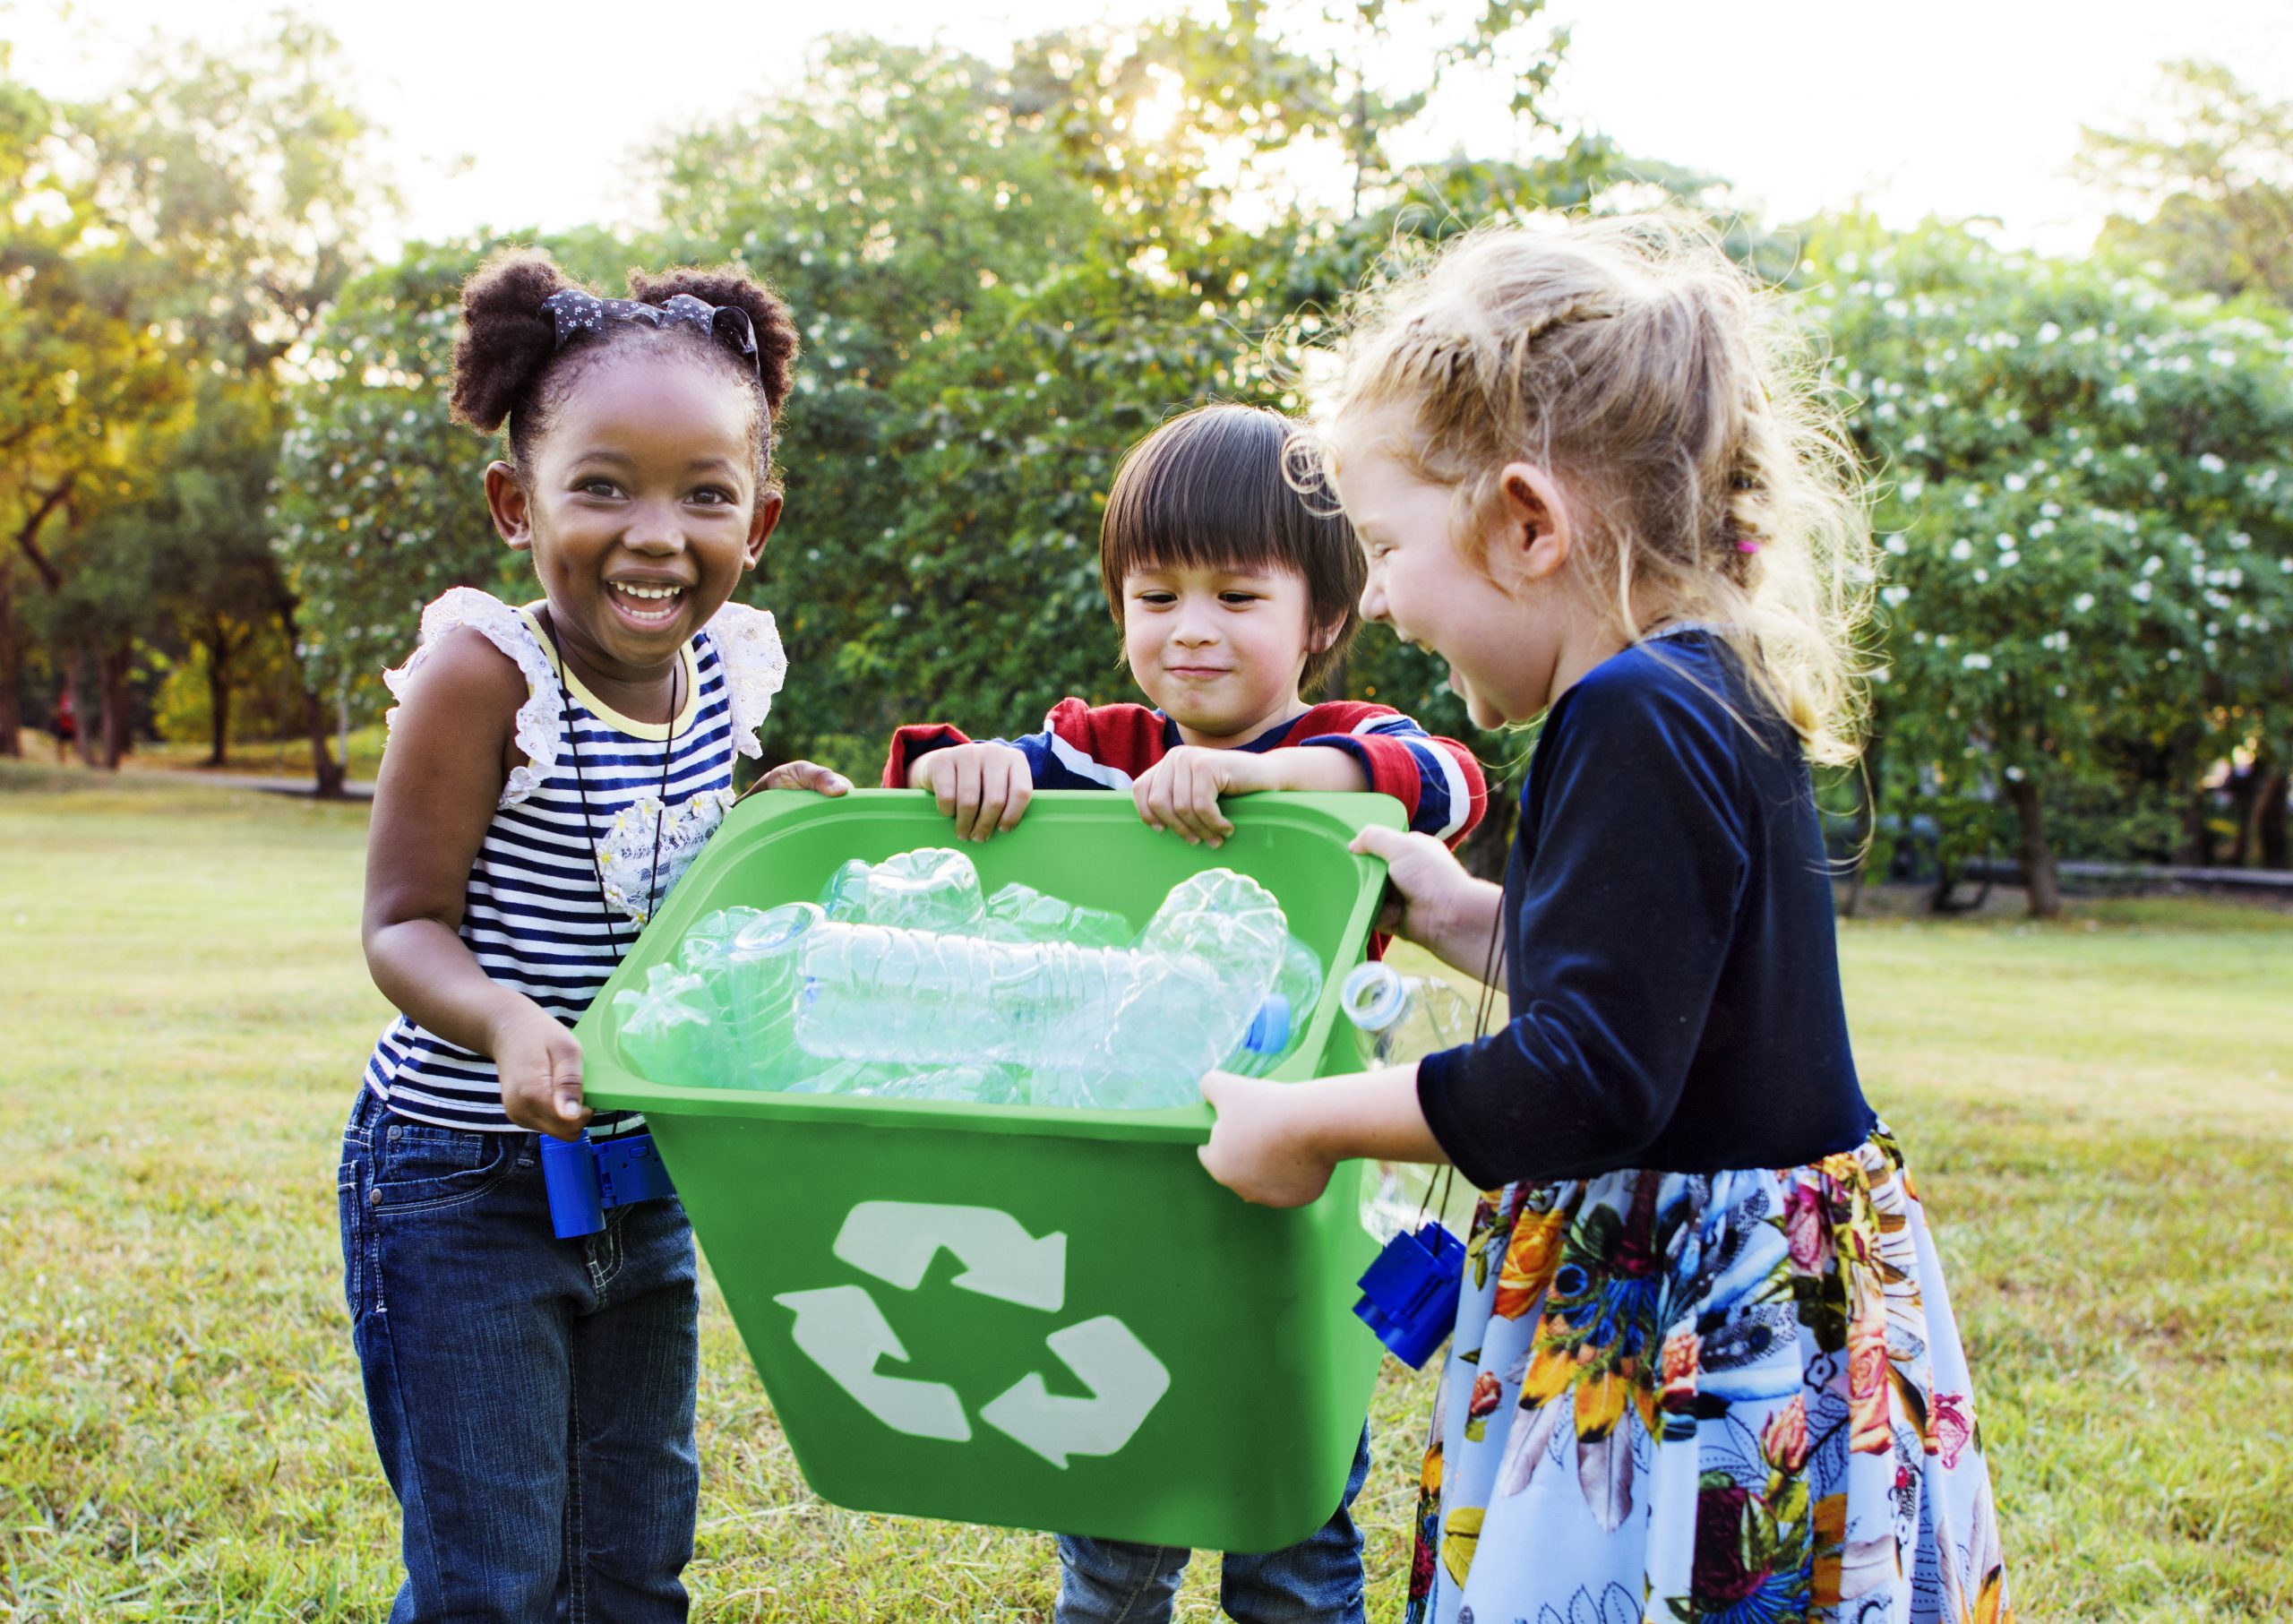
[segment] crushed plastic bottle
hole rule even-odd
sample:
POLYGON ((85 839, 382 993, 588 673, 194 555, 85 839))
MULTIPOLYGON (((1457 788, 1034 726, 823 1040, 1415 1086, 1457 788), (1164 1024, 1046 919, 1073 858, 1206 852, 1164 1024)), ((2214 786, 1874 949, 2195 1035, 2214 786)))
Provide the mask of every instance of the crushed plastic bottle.
POLYGON ((1198 1097, 1198 1081, 1240 1042, 1276 977, 1288 932, 1279 906, 1258 882, 1228 870, 1211 870, 1175 886, 1133 949, 993 941, 866 924, 822 923, 805 938, 794 1026, 797 1041, 814 1055, 934 1067, 999 1064, 1026 1068, 1034 1102, 1138 1109, 1186 1104, 1198 1097))
POLYGON ((1307 945, 1292 935, 1286 937, 1281 964, 1273 984, 1238 1047, 1223 1061, 1223 1069, 1250 1076, 1267 1076, 1302 1043, 1320 1000, 1324 981, 1321 961, 1307 945))
POLYGON ((899 1067, 875 1062, 846 1060, 825 1063, 812 1059, 798 1077, 778 1091, 792 1094, 866 1095, 902 1074, 899 1067))
POLYGON ((815 1066, 795 1045, 793 1031, 794 1006, 799 983, 797 966, 803 937, 823 919, 823 910, 814 904, 791 903, 754 915, 732 940, 721 956, 719 1004, 724 1010, 739 1084, 749 1087, 781 1088, 815 1066))
POLYGON ((1373 1161, 1363 1163, 1359 1198, 1359 1213, 1364 1229, 1382 1244, 1399 1235, 1417 1233, 1427 1223, 1438 1223, 1456 1236, 1469 1235, 1474 1207, 1481 1196, 1468 1181, 1443 1164, 1373 1161))
POLYGON ((976 868, 966 854, 949 848, 925 847, 895 855, 872 866, 855 859, 838 868, 819 898, 828 920, 950 934, 975 932, 987 913, 976 868))
POLYGON ((1062 941, 1083 946, 1118 947, 1129 945, 1136 935, 1129 921, 1117 913, 1064 901, 1018 881, 1004 886, 986 899, 984 922, 977 933, 991 941, 1038 942, 1062 941))
POLYGON ((1354 968, 1341 987, 1341 1009, 1353 1027, 1364 1065, 1371 1068, 1407 1064, 1430 1053, 1466 1042, 1471 1035, 1471 1011, 1464 998, 1445 980, 1404 975, 1383 962, 1368 962, 1354 968))
POLYGON ((709 913, 689 928, 679 942, 676 955, 678 968, 707 976, 718 962, 725 949, 745 924, 760 915, 760 910, 738 906, 709 913))
POLYGON ((759 910, 743 906, 710 912, 694 924, 678 943, 675 958, 677 967, 701 977, 709 992, 717 1022, 730 1030, 735 1015, 729 1001, 729 988, 724 974, 724 958, 734 936, 744 924, 760 915, 759 910))
MULTIPOLYGON (((1407 1065, 1428 1054, 1468 1042, 1473 1035, 1472 1011, 1465 1000, 1447 981, 1404 975, 1385 962, 1369 962, 1354 968, 1340 989, 1340 1006, 1353 1027, 1365 1068, 1407 1065)), ((1368 1160, 1363 1163, 1359 1203, 1363 1227, 1382 1243, 1417 1232, 1428 1220, 1439 1222, 1454 1234, 1466 1233, 1477 1192, 1447 1168, 1422 1164, 1368 1160)))
POLYGON ((731 1078, 734 1068, 726 1032, 716 1019, 715 1002, 701 976, 663 964, 652 967, 644 990, 624 989, 614 995, 622 1045, 640 1075, 654 1082, 683 1087, 722 1087, 731 1078))

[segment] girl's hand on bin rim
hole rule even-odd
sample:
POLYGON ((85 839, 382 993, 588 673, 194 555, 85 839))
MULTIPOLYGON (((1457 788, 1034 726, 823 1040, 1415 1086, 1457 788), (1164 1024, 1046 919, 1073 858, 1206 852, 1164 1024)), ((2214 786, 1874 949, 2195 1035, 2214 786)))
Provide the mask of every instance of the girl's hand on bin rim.
POLYGON ((843 795, 853 787, 851 781, 833 769, 808 760, 798 760, 787 762, 770 769, 742 794, 742 798, 759 791, 785 789, 809 790, 831 797, 843 795))
POLYGON ((1178 832, 1191 843, 1219 846, 1234 828, 1218 807, 1220 795, 1257 793, 1275 786, 1267 757, 1243 751, 1179 746, 1133 782, 1134 803, 1142 820, 1153 828, 1178 832))
POLYGON ((520 1128, 567 1139, 575 1138, 593 1114, 582 1099, 580 1050, 572 1032, 531 1000, 520 1000, 523 1008, 508 1016, 495 1032, 490 1050, 498 1070, 503 1112, 520 1128))
POLYGON ((1349 845, 1353 853, 1382 858, 1387 864, 1388 888, 1376 929, 1430 947, 1438 943, 1453 924, 1463 903, 1485 882, 1475 880, 1440 840, 1430 835, 1372 827, 1361 829, 1349 845))
POLYGON ((1276 1207, 1297 1207, 1316 1200, 1327 1188, 1336 1164, 1313 1147, 1302 1085, 1275 1083, 1214 1070, 1201 1079, 1202 1095, 1216 1113, 1209 1142, 1198 1148, 1198 1156, 1213 1178, 1250 1202, 1276 1207))

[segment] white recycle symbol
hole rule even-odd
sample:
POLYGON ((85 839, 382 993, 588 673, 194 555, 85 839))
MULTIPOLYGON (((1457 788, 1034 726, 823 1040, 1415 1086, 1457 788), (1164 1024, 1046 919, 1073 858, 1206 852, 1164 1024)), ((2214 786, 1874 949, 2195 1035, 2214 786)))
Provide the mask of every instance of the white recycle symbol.
MULTIPOLYGON (((837 1259, 904 1291, 916 1289, 942 1246, 966 1267, 951 1283, 961 1289, 1056 1314, 1064 1304, 1066 1236, 1062 1231, 1035 1240, 1010 1214, 991 1207, 864 1200, 849 1212, 832 1250, 837 1259)), ((982 1407, 981 1419, 1063 1470, 1070 1456, 1109 1456, 1123 1448, 1171 1385, 1168 1370, 1121 1320, 1109 1314, 1054 1330, 1045 1342, 1093 1395, 1087 1400, 1052 1395, 1041 1373, 1034 1371, 982 1407)), ((878 1373, 879 1357, 905 1362, 909 1354, 864 1286, 844 1285, 778 1294, 774 1300, 795 1313, 793 1339, 838 1386, 888 1427, 912 1435, 962 1443, 973 1433, 958 1394, 947 1384, 878 1373)))

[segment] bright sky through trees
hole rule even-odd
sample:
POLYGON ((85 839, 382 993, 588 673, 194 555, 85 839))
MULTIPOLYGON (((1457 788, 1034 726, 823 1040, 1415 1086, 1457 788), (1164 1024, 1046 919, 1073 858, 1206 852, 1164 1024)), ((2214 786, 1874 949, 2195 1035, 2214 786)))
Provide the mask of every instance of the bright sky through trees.
MULTIPOLYGON (((2052 0, 1934 0, 1915 8, 1817 2, 1713 5, 1707 0, 1553 0, 1550 15, 1575 33, 1552 104, 1567 117, 1602 128, 1629 151, 1706 168, 1729 177, 1773 219, 1863 197, 1895 224, 1931 212, 2001 216, 2006 239, 2058 252, 2083 249, 2101 219, 2099 202, 2065 176, 2081 124, 2126 125, 2155 88, 2157 63, 2176 56, 2222 59, 2262 93, 2293 97, 2293 4, 2287 0, 2215 0, 2179 5, 2105 0, 2075 8, 2052 0)), ((820 22, 907 40, 932 37, 986 52, 1009 39, 1097 16, 1120 23, 1161 11, 1171 0, 1101 0, 1095 13, 1069 0, 1015 0, 957 15, 926 0, 848 0, 829 11, 746 0, 682 0, 673 7, 468 4, 468 0, 307 0, 302 9, 337 30, 359 68, 365 107, 388 130, 407 206, 401 234, 435 237, 488 223, 559 228, 645 213, 626 171, 627 155, 649 141, 793 79, 820 22)), ((229 0, 0 0, 0 38, 15 43, 15 73, 53 94, 94 93, 119 77, 154 27, 224 46, 261 22, 256 8, 229 0)), ((1429 157, 1459 145, 1494 153, 1507 142, 1502 94, 1445 96, 1408 147, 1429 157)), ((1428 51, 1439 30, 1404 15, 1392 49, 1428 51)))

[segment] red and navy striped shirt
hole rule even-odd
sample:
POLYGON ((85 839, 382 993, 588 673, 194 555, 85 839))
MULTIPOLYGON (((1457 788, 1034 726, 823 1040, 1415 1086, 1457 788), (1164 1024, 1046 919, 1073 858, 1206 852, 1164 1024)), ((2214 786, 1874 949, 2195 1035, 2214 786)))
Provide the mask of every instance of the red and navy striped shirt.
MULTIPOLYGON (((1391 795, 1404 805, 1412 830, 1431 834, 1454 846, 1478 822, 1486 808, 1486 778, 1472 752, 1462 743, 1429 735, 1415 720, 1389 708, 1360 700, 1322 703, 1234 748, 1253 752, 1311 745, 1343 750, 1361 766, 1370 791, 1391 795)), ((1183 742, 1177 724, 1157 709, 1129 702, 1093 708, 1070 697, 1052 709, 1040 733, 996 742, 1019 750, 1029 761, 1034 786, 1040 789, 1124 789, 1183 742)), ((882 781, 884 787, 905 788, 915 760, 933 750, 973 741, 954 726, 937 723, 902 726, 895 732, 882 781)))

